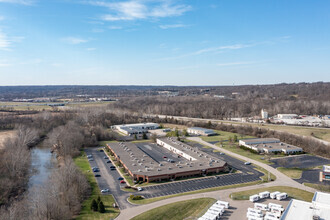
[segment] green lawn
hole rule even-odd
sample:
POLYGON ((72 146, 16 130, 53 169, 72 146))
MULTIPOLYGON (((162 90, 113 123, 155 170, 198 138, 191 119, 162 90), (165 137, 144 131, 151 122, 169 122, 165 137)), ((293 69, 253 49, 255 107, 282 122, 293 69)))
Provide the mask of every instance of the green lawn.
POLYGON ((272 173, 270 173, 266 170, 265 169, 254 164, 252 164, 256 167, 255 169, 265 174, 261 177, 261 178, 263 182, 269 182, 268 179, 270 176, 270 181, 274 181, 276 180, 276 176, 272 173))
POLYGON ((74 159, 75 164, 77 165, 86 176, 91 186, 92 191, 90 197, 84 201, 82 205, 82 209, 80 213, 76 218, 78 220, 96 220, 114 218, 118 216, 120 212, 118 208, 113 208, 112 206, 114 202, 114 199, 112 195, 101 195, 100 190, 94 176, 92 171, 91 173, 91 169, 85 153, 83 151, 80 156, 75 158, 74 159), (106 209, 106 213, 93 212, 90 208, 91 201, 94 199, 97 199, 98 196, 101 196, 101 200, 102 200, 104 204, 106 209))
POLYGON ((277 170, 278 170, 289 177, 293 179, 300 179, 302 175, 303 169, 297 168, 290 168, 278 167, 277 170))
POLYGON ((234 135, 236 135, 238 139, 253 138, 253 136, 248 136, 235 133, 228 132, 224 131, 214 130, 219 135, 211 136, 201 136, 201 139, 207 142, 220 141, 229 140, 229 139, 234 137, 234 135))
POLYGON ((189 218, 190 219, 195 219, 199 217, 204 214, 211 205, 215 203, 216 200, 212 198, 203 198, 199 199, 196 199, 178 202, 166 205, 150 210, 139 215, 131 219, 134 220, 169 220, 167 219, 176 220, 180 220, 189 218))
POLYGON ((220 190, 235 188, 253 185, 257 185, 258 184, 263 183, 261 180, 260 181, 256 181, 247 183, 238 184, 223 186, 205 189, 198 190, 189 192, 182 193, 171 195, 159 197, 152 198, 148 199, 138 200, 132 200, 129 198, 128 197, 128 201, 134 204, 139 204, 137 205, 143 204, 147 204, 162 200, 174 197, 185 195, 187 195, 199 193, 210 192, 220 190))
POLYGON ((306 184, 306 186, 314 188, 318 190, 319 191, 330 193, 330 185, 316 184, 308 183, 304 183, 305 186, 306 184))
POLYGON ((238 192, 233 193, 229 196, 234 200, 248 200, 249 198, 249 196, 265 191, 273 192, 276 191, 285 192, 287 193, 289 197, 293 198, 310 202, 312 199, 314 194, 313 193, 302 190, 296 188, 284 186, 272 186, 274 187, 269 187, 256 189, 238 192))

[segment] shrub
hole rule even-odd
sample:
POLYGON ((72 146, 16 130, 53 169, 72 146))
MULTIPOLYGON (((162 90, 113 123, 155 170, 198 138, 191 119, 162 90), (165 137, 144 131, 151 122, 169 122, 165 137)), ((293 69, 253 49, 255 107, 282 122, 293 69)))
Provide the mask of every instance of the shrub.
POLYGON ((91 210, 96 211, 98 210, 98 205, 95 199, 93 199, 91 205, 91 210))
POLYGON ((102 201, 101 200, 98 206, 98 211, 101 213, 105 213, 105 209, 104 205, 102 201))

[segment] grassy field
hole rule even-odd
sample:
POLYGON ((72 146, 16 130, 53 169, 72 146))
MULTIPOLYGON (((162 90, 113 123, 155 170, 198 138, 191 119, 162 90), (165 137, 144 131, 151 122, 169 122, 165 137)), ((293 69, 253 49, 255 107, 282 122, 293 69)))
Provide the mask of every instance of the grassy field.
POLYGON ((210 192, 220 190, 235 188, 247 186, 254 185, 262 183, 261 179, 260 181, 256 181, 247 183, 230 185, 218 187, 211 188, 198 190, 189 192, 182 193, 171 195, 159 197, 152 198, 148 199, 138 200, 131 200, 129 197, 128 201, 134 204, 147 204, 166 199, 179 196, 186 195, 194 194, 199 193, 210 192))
POLYGON ((261 177, 261 178, 263 182, 269 182, 268 179, 269 177, 270 179, 270 181, 274 181, 276 180, 276 176, 272 173, 271 172, 268 177, 268 174, 269 172, 263 168, 258 166, 254 164, 255 168, 256 167, 255 169, 265 174, 261 177))
POLYGON ((148 220, 150 219, 155 220, 165 220, 169 219, 174 220, 191 219, 195 219, 200 216, 204 214, 204 213, 216 200, 212 198, 202 198, 200 199, 196 199, 178 202, 166 205, 150 210, 135 217, 131 219, 134 220, 148 220))
POLYGON ((277 170, 278 170, 287 176, 293 179, 300 179, 302 175, 303 169, 297 168, 290 168, 278 167, 277 170))
POLYGON ((90 197, 83 202, 82 209, 80 213, 76 218, 78 220, 97 220, 114 218, 118 216, 120 212, 118 208, 113 208, 112 206, 115 201, 113 196, 111 195, 101 195, 100 190, 97 184, 94 176, 92 172, 88 161, 84 152, 82 152, 80 156, 75 158, 74 159, 75 164, 77 165, 86 176, 91 186, 92 192, 90 197), (102 201, 104 204, 106 209, 106 213, 93 212, 90 208, 91 201, 94 199, 97 199, 98 196, 100 196, 102 201))
POLYGON ((232 193, 230 196, 233 200, 248 200, 249 198, 249 196, 265 191, 273 192, 276 191, 285 192, 287 193, 289 197, 293 198, 310 202, 312 199, 314 194, 313 193, 302 190, 296 188, 284 186, 273 186, 275 187, 270 187, 262 188, 251 190, 244 191, 232 193))
POLYGON ((2 145, 7 138, 13 137, 16 133, 16 131, 14 130, 10 130, 8 131, 1 131, 0 134, 0 150, 2 146, 2 145))
MULTIPOLYGON (((225 142, 224 142, 222 146, 224 146, 221 148, 228 150, 232 152, 249 158, 266 164, 271 164, 273 163, 267 160, 265 155, 262 155, 250 152, 250 151, 239 148, 237 144, 232 144, 225 142)), ((283 155, 278 155, 280 156, 271 156, 274 157, 279 157, 283 155)))
POLYGON ((306 184, 306 186, 314 188, 320 191, 330 193, 330 185, 316 184, 308 183, 304 183, 305 186, 306 184))

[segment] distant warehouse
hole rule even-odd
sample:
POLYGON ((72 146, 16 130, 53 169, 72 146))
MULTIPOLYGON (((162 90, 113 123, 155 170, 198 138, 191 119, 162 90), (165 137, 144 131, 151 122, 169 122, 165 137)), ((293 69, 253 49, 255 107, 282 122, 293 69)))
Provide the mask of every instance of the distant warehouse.
POLYGON ((188 128, 187 131, 190 134, 200 135, 204 136, 208 136, 217 135, 216 131, 215 133, 214 130, 210 129, 208 129, 197 127, 190 127, 192 128, 188 128))
POLYGON ((143 151, 138 145, 129 142, 123 143, 108 143, 107 145, 111 153, 122 165, 129 174, 135 180, 148 182, 157 181, 161 181, 179 178, 184 178, 204 175, 212 173, 218 173, 227 171, 228 167, 226 162, 205 153, 196 148, 178 141, 174 138, 162 138, 157 140, 157 144, 153 150, 157 150, 157 148, 163 149, 167 149, 169 152, 178 156, 178 161, 158 161, 143 151))
POLYGON ((260 153, 278 153, 291 154, 303 152, 302 148, 287 144, 282 142, 278 139, 274 138, 258 138, 254 139, 250 139, 240 140, 238 145, 246 147, 260 153))
POLYGON ((116 125, 112 127, 124 134, 130 136, 137 135, 141 135, 148 132, 148 130, 152 130, 156 129, 160 127, 159 124, 155 123, 141 123, 137 124, 132 124, 116 125))

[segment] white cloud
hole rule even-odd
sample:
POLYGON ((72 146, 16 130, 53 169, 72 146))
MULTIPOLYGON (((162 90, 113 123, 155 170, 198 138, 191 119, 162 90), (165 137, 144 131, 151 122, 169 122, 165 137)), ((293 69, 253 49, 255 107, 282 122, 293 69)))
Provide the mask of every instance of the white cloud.
POLYGON ((95 48, 88 48, 85 50, 89 51, 93 51, 97 49, 95 48))
POLYGON ((120 26, 109 26, 108 28, 112 30, 118 30, 123 28, 120 26))
POLYGON ((216 65, 218 66, 233 66, 242 65, 253 64, 256 62, 233 62, 229 63, 220 63, 216 65))
POLYGON ((101 16, 101 19, 107 21, 133 20, 153 18, 160 18, 169 17, 180 16, 191 9, 191 6, 182 4, 176 4, 169 0, 151 0, 147 1, 137 0, 130 0, 132 1, 111 2, 111 3, 103 1, 89 1, 89 4, 108 8, 112 13, 101 16))
POLYGON ((50 65, 54 67, 60 67, 64 65, 61 63, 51 63, 50 65))
POLYGON ((96 28, 92 29, 92 32, 95 33, 103 33, 104 31, 104 29, 96 28))
POLYGON ((11 45, 11 41, 7 36, 7 35, 0 30, 0 50, 8 50, 11 45))
POLYGON ((88 42, 88 40, 80 38, 74 37, 65 37, 67 38, 62 38, 62 42, 63 41, 70 44, 74 44, 74 45, 88 42))
POLYGON ((5 67, 13 65, 7 61, 9 60, 0 60, 0 67, 5 67))
POLYGON ((31 5, 36 2, 35 1, 35 0, 0 0, 0 3, 9 3, 18 4, 27 5, 31 5))
POLYGON ((5 17, 4 16, 0 16, 0 21, 6 20, 5 19, 5 17))
POLYGON ((167 25, 159 25, 160 28, 163 29, 178 28, 188 27, 188 25, 180 24, 171 24, 167 25))
POLYGON ((233 45, 229 45, 216 47, 212 47, 206 48, 189 53, 180 55, 179 56, 169 57, 158 59, 158 61, 169 60, 171 60, 183 58, 193 56, 195 56, 207 53, 219 53, 223 52, 227 50, 236 50, 245 48, 250 47, 256 46, 256 44, 235 44, 233 45))
POLYGON ((35 59, 27 60, 20 63, 22 65, 34 65, 42 63, 44 61, 41 59, 37 58, 35 59))

